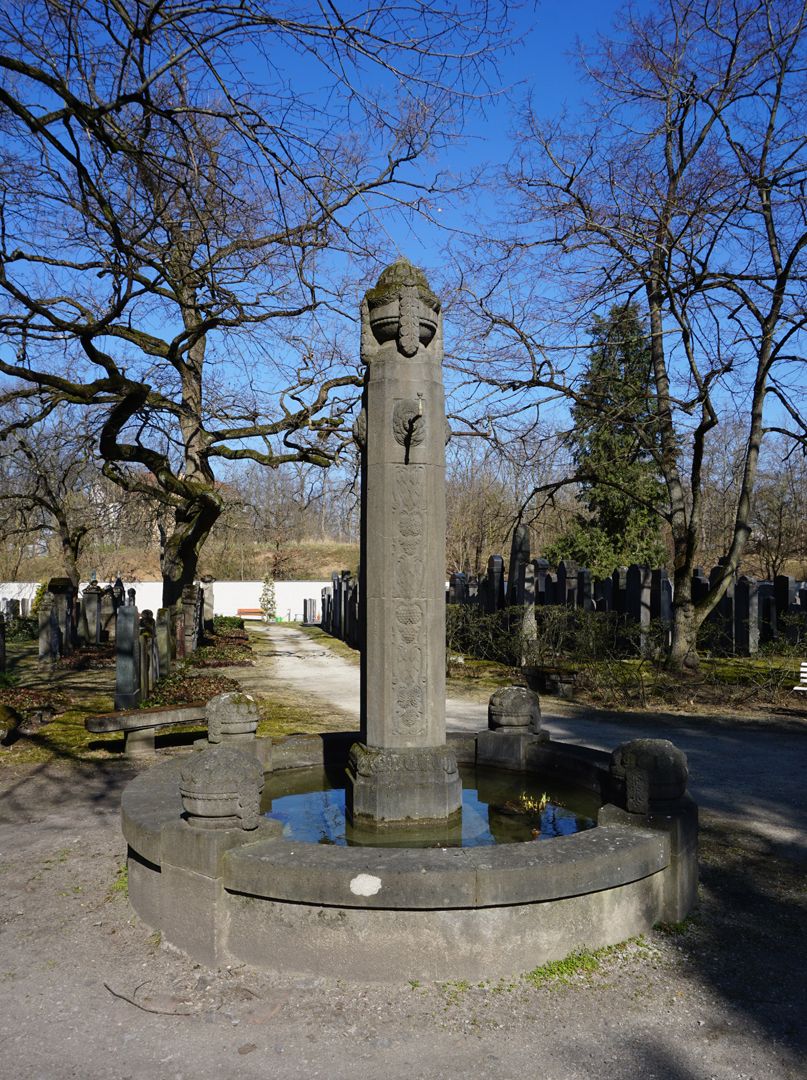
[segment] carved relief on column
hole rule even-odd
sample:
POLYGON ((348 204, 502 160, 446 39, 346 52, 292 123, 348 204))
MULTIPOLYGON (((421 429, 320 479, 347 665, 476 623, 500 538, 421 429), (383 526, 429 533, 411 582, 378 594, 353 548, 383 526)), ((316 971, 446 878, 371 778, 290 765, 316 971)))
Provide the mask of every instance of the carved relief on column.
POLYGON ((422 645, 425 629, 426 609, 424 555, 427 471, 423 465, 399 465, 394 467, 393 518, 394 614, 392 631, 394 640, 392 682, 393 704, 393 730, 396 736, 407 738, 422 736, 426 731, 425 703, 427 682, 426 659, 422 645))

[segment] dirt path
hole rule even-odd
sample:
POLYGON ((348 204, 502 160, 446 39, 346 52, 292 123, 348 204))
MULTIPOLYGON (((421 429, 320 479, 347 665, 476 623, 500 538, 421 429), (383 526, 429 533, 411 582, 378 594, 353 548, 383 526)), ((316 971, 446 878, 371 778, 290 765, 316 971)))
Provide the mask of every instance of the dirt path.
MULTIPOLYGON (((804 779, 807 749, 803 726, 781 722, 768 726, 691 718, 630 718, 551 707, 545 711, 552 734, 610 746, 627 734, 672 733, 691 756, 695 794, 705 804, 701 901, 696 918, 680 933, 653 932, 645 942, 611 952, 595 972, 537 986, 521 979, 490 984, 374 987, 320 979, 286 973, 260 973, 245 967, 210 972, 165 947, 133 915, 115 882, 125 854, 118 824, 119 793, 133 771, 128 763, 57 764, 0 771, 0 1048, 3 1074, 23 1080, 158 1078, 162 1080, 219 1080, 223 1077, 373 1079, 578 1080, 796 1080, 805 1077, 807 994, 804 779)), ((307 694, 321 694, 337 665, 283 634, 281 655, 256 678, 307 694)), ((348 710, 348 675, 342 670, 336 701, 348 710)))

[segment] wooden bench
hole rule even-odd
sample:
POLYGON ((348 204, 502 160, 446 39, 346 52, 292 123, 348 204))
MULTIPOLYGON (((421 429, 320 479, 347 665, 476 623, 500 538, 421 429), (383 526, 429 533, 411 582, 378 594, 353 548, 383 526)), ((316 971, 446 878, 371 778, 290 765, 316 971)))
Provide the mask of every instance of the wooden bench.
POLYGON ((258 608, 237 608, 237 616, 244 618, 257 618, 264 619, 264 613, 262 609, 258 608))
POLYGON ((155 748, 154 735, 156 730, 181 724, 205 722, 205 703, 199 703, 190 705, 131 710, 124 710, 85 718, 85 726, 88 732, 99 734, 103 733, 124 732, 124 752, 130 756, 153 753, 155 748))
POLYGON ((802 662, 800 666, 800 680, 798 684, 793 687, 793 691, 807 692, 807 662, 802 662))

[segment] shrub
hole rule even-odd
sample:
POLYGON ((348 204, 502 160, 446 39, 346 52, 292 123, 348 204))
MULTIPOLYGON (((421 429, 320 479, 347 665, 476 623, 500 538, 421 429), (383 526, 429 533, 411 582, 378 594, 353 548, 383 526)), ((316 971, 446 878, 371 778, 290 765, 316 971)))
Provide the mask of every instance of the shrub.
POLYGON ((229 630, 245 630, 244 619, 238 616, 230 616, 216 615, 213 619, 213 630, 215 634, 220 634, 229 630))

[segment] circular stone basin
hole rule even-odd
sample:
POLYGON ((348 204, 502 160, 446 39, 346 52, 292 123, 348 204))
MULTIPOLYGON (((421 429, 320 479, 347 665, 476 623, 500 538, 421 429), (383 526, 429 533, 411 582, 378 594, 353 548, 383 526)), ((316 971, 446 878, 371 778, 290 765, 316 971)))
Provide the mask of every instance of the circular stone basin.
MULTIPOLYGON (((683 919, 696 900, 697 809, 688 795, 642 814, 625 809, 625 782, 612 774, 610 754, 530 735, 485 732, 454 735, 448 740, 461 766, 476 770, 476 805, 470 816, 495 839, 479 846, 415 847, 408 828, 406 846, 379 846, 377 832, 370 842, 310 842, 283 836, 283 823, 260 814, 257 828, 202 829, 185 820, 179 788, 184 758, 170 759, 135 777, 122 794, 122 825, 128 844, 129 900, 143 921, 203 965, 245 963, 267 969, 384 982, 412 979, 474 979, 508 977, 581 949, 613 944, 647 930, 655 922, 683 919), (564 806, 532 819, 540 834, 561 830, 574 818, 577 831, 554 836, 547 842, 501 842, 505 832, 513 837, 527 824, 508 804, 545 791, 564 806), (503 790, 491 782, 503 770, 507 779, 503 790)), ((265 770, 264 810, 276 811, 282 799, 343 772, 356 732, 255 740, 254 751, 265 770)), ((630 797, 643 795, 640 784, 630 797)))
POLYGON ((468 848, 537 841, 572 835, 594 827, 601 800, 591 792, 552 778, 500 769, 461 767, 462 787, 461 822, 443 832, 432 829, 422 834, 410 828, 402 835, 394 830, 368 832, 355 829, 345 818, 345 770, 298 769, 267 775, 262 805, 265 816, 282 824, 284 840, 326 845, 380 847, 457 847, 468 848))

